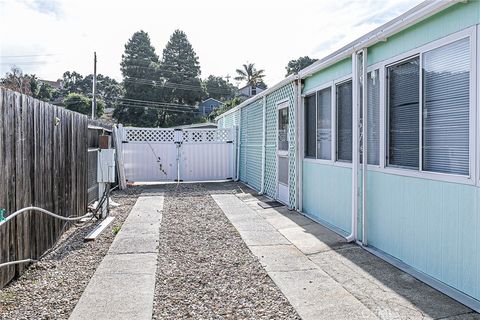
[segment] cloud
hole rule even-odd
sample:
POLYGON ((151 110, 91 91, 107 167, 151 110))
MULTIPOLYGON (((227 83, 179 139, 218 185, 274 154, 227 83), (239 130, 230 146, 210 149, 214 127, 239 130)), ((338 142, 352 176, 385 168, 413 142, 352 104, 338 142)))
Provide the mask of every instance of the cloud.
POLYGON ((267 85, 271 85, 283 79, 288 61, 307 55, 317 58, 321 58, 392 18, 392 14, 407 10, 422 0, 340 0, 336 1, 298 0, 293 7, 291 1, 278 0, 273 7, 269 1, 243 0, 242 7, 249 8, 247 13, 240 12, 237 1, 205 0, 200 1, 186 0, 164 1, 138 0, 133 1, 64 0, 60 1, 34 0, 0 1, 0 73, 4 74, 14 62, 26 73, 35 73, 41 78, 55 80, 68 70, 74 70, 84 75, 90 74, 93 70, 93 51, 98 53, 98 72, 121 80, 120 63, 125 44, 135 31, 142 29, 149 33, 153 45, 160 56, 172 32, 179 28, 185 31, 199 58, 203 77, 235 75, 235 70, 248 61, 253 62, 258 68, 265 69, 267 85), (35 55, 35 57, 5 59, 6 55, 35 55), (386 12, 387 7, 392 13, 386 12))
POLYGON ((57 17, 57 18, 61 16, 62 14, 62 9, 60 3, 54 0, 23 0, 22 2, 28 7, 41 13, 49 15, 53 15, 57 17))

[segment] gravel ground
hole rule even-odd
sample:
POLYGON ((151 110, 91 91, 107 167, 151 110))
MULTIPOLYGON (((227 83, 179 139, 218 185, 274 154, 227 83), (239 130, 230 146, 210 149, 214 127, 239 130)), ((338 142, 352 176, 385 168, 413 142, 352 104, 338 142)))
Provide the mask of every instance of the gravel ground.
POLYGON ((24 274, 0 290, 0 319, 67 319, 71 313, 97 267, 107 252, 114 237, 114 228, 120 227, 130 211, 135 202, 139 192, 138 189, 129 189, 128 193, 117 191, 112 194, 112 199, 122 205, 111 209, 111 215, 117 217, 114 221, 102 234, 96 241, 84 243, 83 239, 93 228, 94 224, 88 224, 81 227, 73 226, 65 232, 53 250, 37 263, 32 264, 24 274))
POLYGON ((299 319, 299 316, 267 274, 242 240, 240 236, 210 195, 210 193, 234 192, 235 184, 227 183, 223 189, 209 185, 190 184, 167 186, 166 190, 163 215, 160 232, 160 245, 153 319, 183 319, 187 318, 202 319, 299 319))

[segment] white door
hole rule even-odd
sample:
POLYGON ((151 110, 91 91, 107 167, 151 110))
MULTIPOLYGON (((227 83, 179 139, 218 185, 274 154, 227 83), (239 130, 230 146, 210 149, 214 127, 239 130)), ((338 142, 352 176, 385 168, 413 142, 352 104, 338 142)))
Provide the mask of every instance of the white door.
POLYGON ((278 109, 277 144, 277 200, 285 204, 289 204, 289 165, 288 142, 288 125, 289 121, 288 116, 288 102, 285 102, 278 105, 278 109))

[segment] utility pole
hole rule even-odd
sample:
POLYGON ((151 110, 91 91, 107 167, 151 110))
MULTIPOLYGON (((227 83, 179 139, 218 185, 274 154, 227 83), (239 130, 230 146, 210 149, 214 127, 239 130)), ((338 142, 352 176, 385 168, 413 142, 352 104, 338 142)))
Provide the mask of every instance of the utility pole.
POLYGON ((92 91, 93 98, 92 107, 92 119, 95 119, 96 105, 96 86, 97 74, 96 70, 97 62, 96 52, 94 52, 94 69, 92 91))

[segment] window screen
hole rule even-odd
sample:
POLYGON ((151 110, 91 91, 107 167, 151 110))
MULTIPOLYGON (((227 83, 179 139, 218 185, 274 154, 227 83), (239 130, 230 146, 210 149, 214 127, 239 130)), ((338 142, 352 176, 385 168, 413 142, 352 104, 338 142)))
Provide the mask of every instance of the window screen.
POLYGON ((278 182, 282 184, 286 185, 290 184, 288 182, 289 164, 289 160, 288 157, 278 157, 278 182))
POLYGON ((368 164, 377 165, 379 164, 380 131, 380 88, 379 69, 368 73, 367 76, 367 115, 368 119, 367 128, 368 164))
POLYGON ((428 52, 423 55, 423 86, 424 90, 423 119, 423 169, 429 171, 469 175, 469 114, 470 58, 469 39, 466 38, 428 52))
POLYGON ((317 158, 331 160, 331 94, 331 88, 327 88, 322 90, 317 93, 317 158))
POLYGON ((305 97, 305 157, 314 158, 316 157, 316 134, 315 136, 316 128, 316 94, 305 97))
POLYGON ((278 150, 284 151, 288 151, 288 109, 289 108, 285 107, 278 110, 278 150))
POLYGON ((352 82, 351 80, 338 85, 337 84, 336 91, 337 124, 337 160, 352 162, 352 82))
POLYGON ((419 58, 417 57, 388 68, 389 108, 389 165, 418 169, 419 165, 419 58))

